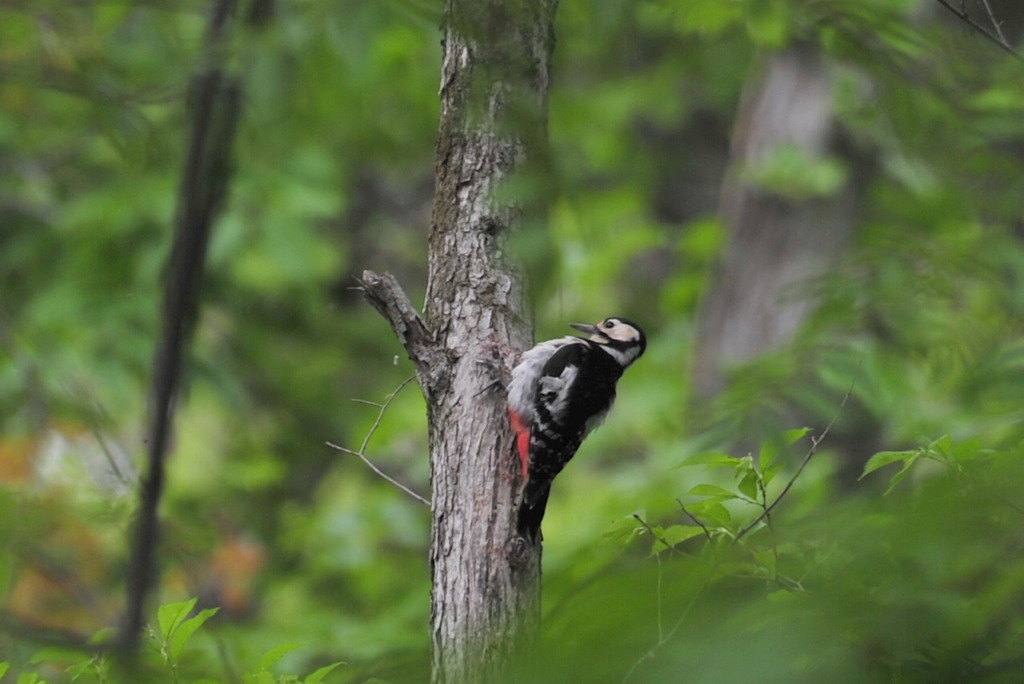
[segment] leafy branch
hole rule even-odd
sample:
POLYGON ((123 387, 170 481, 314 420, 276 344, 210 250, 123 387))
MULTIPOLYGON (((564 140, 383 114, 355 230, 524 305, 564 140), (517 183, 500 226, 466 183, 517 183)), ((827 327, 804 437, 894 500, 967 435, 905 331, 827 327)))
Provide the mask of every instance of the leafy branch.
MULTIPOLYGON (((678 549, 676 549, 676 545, 682 540, 677 538, 673 542, 666 538, 664 530, 650 526, 640 514, 634 513, 632 516, 647 532, 654 539, 661 544, 668 550, 674 553, 679 553, 678 549)), ((659 554, 654 554, 657 558, 659 554)))
MULTIPOLYGON (((769 505, 764 505, 762 513, 737 533, 733 541, 734 545, 763 520, 769 519, 770 514, 787 494, 813 457, 817 452, 820 445, 824 441, 847 402, 854 388, 854 384, 851 384, 830 421, 819 435, 811 437, 811 446, 796 471, 776 498, 769 505)), ((762 479, 757 480, 759 486, 766 499, 765 487, 767 483, 762 479)))
MULTIPOLYGON (((661 546, 673 553, 681 553, 676 545, 687 539, 702 535, 710 542, 716 532, 732 537, 729 546, 733 546, 765 520, 770 525, 772 512, 789 492, 828 435, 850 397, 854 388, 852 383, 829 422, 820 434, 811 438, 811 445, 796 471, 776 497, 769 502, 768 486, 779 470, 776 458, 780 450, 771 442, 763 444, 756 462, 752 455, 739 459, 720 453, 702 454, 688 460, 684 465, 703 464, 728 467, 735 470, 740 480, 735 491, 711 484, 697 484, 687 494, 707 497, 695 505, 697 514, 690 510, 680 498, 676 500, 683 514, 691 521, 693 525, 652 526, 637 513, 632 516, 656 542, 651 552, 658 562, 657 602, 658 606, 657 623, 658 636, 655 644, 634 662, 622 680, 624 684, 630 680, 640 665, 656 657, 659 650, 670 641, 682 626, 697 600, 714 577, 710 574, 696 590, 671 628, 667 631, 663 628, 661 585, 662 581, 661 546), (760 515, 737 531, 730 513, 723 503, 728 500, 739 500, 761 508, 760 515), (713 523, 709 526, 698 515, 706 517, 713 523)), ((809 432, 808 427, 784 432, 781 440, 787 446, 795 443, 809 432)), ((782 583, 784 578, 778 577, 774 569, 778 563, 778 551, 773 545, 771 551, 773 560, 772 573, 775 580, 782 583)), ((783 583, 790 588, 802 589, 802 578, 783 583)))

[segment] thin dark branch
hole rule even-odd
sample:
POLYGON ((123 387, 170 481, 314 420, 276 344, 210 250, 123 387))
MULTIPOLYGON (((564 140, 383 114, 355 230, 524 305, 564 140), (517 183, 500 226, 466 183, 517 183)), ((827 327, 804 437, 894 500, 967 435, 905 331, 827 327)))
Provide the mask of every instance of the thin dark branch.
POLYGON ((408 384, 414 380, 413 375, 406 379, 394 390, 386 397, 383 403, 377 404, 379 411, 375 421, 366 435, 360 447, 359 452, 365 454, 366 449, 370 440, 380 425, 384 415, 387 409, 395 398, 408 384))
MULTIPOLYGON (((164 293, 160 336, 154 353, 149 411, 146 475, 141 482, 138 511, 128 568, 125 615, 118 641, 120 648, 132 658, 136 654, 141 636, 147 598, 157 575, 155 558, 159 531, 158 509, 164 486, 166 457, 185 351, 188 347, 197 313, 201 280, 212 224, 226 194, 230 172, 231 146, 239 111, 240 91, 237 81, 225 75, 212 58, 206 69, 194 77, 192 85, 190 135, 178 198, 174 227, 174 236, 164 293)), ((224 24, 234 9, 234 0, 218 0, 210 15, 206 49, 209 54, 217 54, 225 29, 224 24)))
POLYGON ((701 528, 706 538, 710 541, 712 538, 709 530, 700 520, 687 510, 683 502, 678 498, 675 499, 681 510, 692 522, 701 528))
POLYGON ((678 553, 674 546, 666 540, 663 536, 658 534, 640 515, 634 513, 632 517, 638 521, 653 538, 662 544, 669 550, 673 552, 678 553))
POLYGON ((348 454, 356 456, 376 474, 413 498, 429 507, 431 502, 386 474, 370 461, 366 455, 366 450, 370 440, 379 427, 386 411, 396 396, 415 378, 411 376, 405 380, 393 391, 386 397, 383 403, 379 403, 362 400, 352 400, 378 407, 379 411, 371 427, 365 436, 358 451, 351 450, 328 441, 326 444, 330 447, 348 454))
POLYGON ((767 517, 788 493, 807 465, 817 452, 818 448, 827 436, 851 395, 855 384, 851 384, 830 421, 820 435, 811 437, 812 444, 797 470, 777 497, 773 500, 771 504, 765 507, 761 514, 739 532, 733 540, 732 544, 736 543, 767 517))
POLYGON ((999 25, 991 14, 991 10, 989 10, 990 15, 998 33, 994 33, 982 25, 976 22, 969 14, 963 6, 957 8, 947 0, 937 0, 940 4, 981 35, 1018 59, 1024 59, 1005 39, 1002 35, 999 25))

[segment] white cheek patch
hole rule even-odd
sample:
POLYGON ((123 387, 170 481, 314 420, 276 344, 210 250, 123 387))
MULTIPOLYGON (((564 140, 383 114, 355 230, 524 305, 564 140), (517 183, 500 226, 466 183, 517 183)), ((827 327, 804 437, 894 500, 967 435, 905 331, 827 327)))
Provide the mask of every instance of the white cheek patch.
POLYGON ((625 342, 636 342, 639 338, 639 334, 637 330, 631 326, 623 324, 619 324, 608 333, 609 337, 618 341, 625 342))

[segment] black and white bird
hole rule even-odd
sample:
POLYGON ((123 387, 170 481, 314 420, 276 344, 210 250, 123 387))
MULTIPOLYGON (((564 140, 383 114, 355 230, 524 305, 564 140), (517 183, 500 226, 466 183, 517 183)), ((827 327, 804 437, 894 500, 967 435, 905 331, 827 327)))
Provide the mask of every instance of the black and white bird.
POLYGON ((585 437, 602 422, 612 407, 616 394, 616 384, 626 368, 644 353, 647 344, 644 332, 636 323, 622 317, 610 317, 595 325, 571 324, 573 328, 588 334, 589 338, 570 336, 543 342, 524 352, 519 363, 512 371, 508 392, 508 412, 516 438, 515 444, 525 485, 518 520, 518 534, 534 539, 538 537, 552 482, 576 452, 585 437))

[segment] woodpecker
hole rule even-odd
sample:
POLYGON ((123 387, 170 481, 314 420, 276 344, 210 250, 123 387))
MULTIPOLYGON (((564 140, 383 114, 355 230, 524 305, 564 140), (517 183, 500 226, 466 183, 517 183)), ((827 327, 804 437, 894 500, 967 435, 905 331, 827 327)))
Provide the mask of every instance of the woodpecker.
POLYGON ((612 407, 616 394, 616 384, 626 368, 644 353, 647 344, 644 332, 636 323, 621 317, 610 317, 595 325, 570 324, 572 328, 588 334, 588 338, 569 336, 540 343, 523 353, 520 361, 512 371, 508 391, 508 413, 515 436, 515 444, 525 485, 518 515, 518 533, 535 541, 538 537, 552 482, 576 452, 585 437, 602 422, 612 407))

